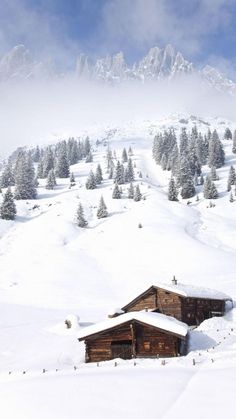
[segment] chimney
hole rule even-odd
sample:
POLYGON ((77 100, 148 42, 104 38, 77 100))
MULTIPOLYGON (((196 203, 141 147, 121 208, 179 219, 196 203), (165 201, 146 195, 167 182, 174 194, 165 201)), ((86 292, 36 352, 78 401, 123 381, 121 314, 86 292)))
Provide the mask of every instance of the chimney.
POLYGON ((177 280, 174 274, 172 281, 172 284, 175 285, 177 285, 177 280))

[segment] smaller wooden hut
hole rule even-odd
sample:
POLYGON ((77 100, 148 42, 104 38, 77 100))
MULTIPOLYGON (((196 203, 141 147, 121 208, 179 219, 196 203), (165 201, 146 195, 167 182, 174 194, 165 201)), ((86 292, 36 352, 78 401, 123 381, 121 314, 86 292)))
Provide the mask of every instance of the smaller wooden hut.
POLYGON ((171 317, 159 313, 145 312, 132 312, 107 320, 104 322, 90 326, 81 331, 78 337, 79 341, 85 341, 86 349, 86 362, 97 362, 109 360, 117 358, 129 359, 139 357, 172 357, 185 354, 186 349, 187 335, 188 329, 187 325, 171 317))

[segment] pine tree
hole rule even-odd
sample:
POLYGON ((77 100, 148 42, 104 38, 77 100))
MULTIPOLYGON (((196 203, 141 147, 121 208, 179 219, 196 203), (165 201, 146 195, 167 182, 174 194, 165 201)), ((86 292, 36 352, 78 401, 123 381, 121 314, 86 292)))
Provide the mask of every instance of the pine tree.
POLYGON ((211 172, 210 177, 212 181, 216 181, 219 180, 219 177, 216 172, 216 169, 213 165, 211 168, 211 172))
POLYGON ((108 215, 107 207, 106 206, 103 198, 102 195, 99 202, 99 206, 97 212, 97 218, 106 218, 108 215))
POLYGON ((73 138, 69 138, 67 145, 67 151, 68 149, 67 155, 68 153, 68 160, 70 165, 73 165, 77 163, 79 159, 78 152, 78 146, 77 141, 73 138))
POLYGON ((89 163, 93 162, 93 156, 91 151, 90 150, 86 157, 85 162, 88 163, 89 163))
POLYGON ((189 141, 188 136, 186 130, 186 128, 182 128, 180 136, 180 141, 179 150, 181 158, 183 156, 184 156, 188 155, 189 151, 189 141))
POLYGON ((129 187, 128 190, 128 199, 133 199, 134 197, 134 190, 133 183, 131 182, 129 187))
POLYGON ((37 163, 39 162, 41 155, 40 150, 38 145, 34 150, 33 155, 32 157, 34 162, 37 163))
POLYGON ((198 177, 197 173, 195 173, 194 178, 194 185, 197 186, 198 186, 198 177))
POLYGON ((236 181, 236 174, 234 166, 231 166, 229 170, 228 179, 227 186, 227 190, 230 191, 231 189, 231 185, 234 185, 236 181))
POLYGON ((207 176, 204 183, 203 194, 204 198, 209 199, 216 199, 218 196, 218 192, 215 185, 211 180, 209 176, 207 176))
POLYGON ((128 164, 126 170, 126 176, 125 176, 126 178, 126 182, 130 182, 134 181, 134 173, 133 164, 131 158, 128 159, 128 164))
POLYGON ((9 160, 2 173, 0 185, 1 188, 7 188, 10 186, 14 186, 15 182, 14 177, 12 166, 12 164, 10 160, 9 160))
POLYGON ((189 198, 193 197, 195 193, 195 189, 192 175, 190 167, 190 163, 189 160, 186 155, 183 155, 181 159, 180 159, 178 175, 177 176, 178 184, 181 188, 181 195, 183 199, 189 198))
POLYGON ((131 147, 131 145, 128 150, 128 155, 131 156, 133 155, 133 151, 131 147))
POLYGON ((85 141, 84 142, 84 153, 85 157, 88 156, 89 152, 90 154, 91 149, 90 140, 89 142, 89 137, 86 137, 85 141))
POLYGON ((231 190, 230 195, 229 201, 230 203, 234 202, 234 198, 231 190))
POLYGON ((37 170, 37 178, 42 179, 44 178, 44 174, 43 163, 43 159, 41 158, 38 163, 37 170))
POLYGON ((228 140, 232 139, 232 134, 231 130, 227 127, 224 134, 224 139, 228 140))
POLYGON ((28 156, 25 152, 21 152, 18 157, 16 166, 17 168, 15 172, 15 199, 35 199, 37 196, 37 191, 35 187, 35 173, 33 164, 32 159, 30 153, 28 156))
POLYGON ((112 197, 114 199, 121 199, 121 194, 118 184, 116 183, 113 190, 112 197))
POLYGON ((97 184, 101 184, 101 183, 103 180, 102 170, 100 164, 97 165, 99 166, 97 166, 95 175, 96 181, 97 184))
POLYGON ((201 173, 200 180, 200 185, 203 185, 204 183, 204 178, 202 174, 201 173))
POLYGON ((141 200, 142 199, 142 195, 140 191, 139 185, 138 184, 135 188, 134 197, 135 198, 133 198, 135 202, 137 202, 141 200))
POLYGON ((178 194, 174 179, 172 176, 169 183, 168 192, 168 200, 173 201, 178 201, 178 194))
POLYGON ((109 172, 108 178, 111 179, 113 178, 114 170, 112 166, 111 165, 109 172))
POLYGON ((81 203, 80 202, 77 210, 76 219, 76 221, 78 226, 82 228, 85 228, 88 224, 88 223, 84 216, 84 212, 83 207, 81 203))
POLYGON ((218 168, 219 168, 223 166, 224 165, 225 157, 223 146, 219 138, 218 134, 216 130, 214 130, 211 137, 209 144, 209 150, 208 163, 209 167, 215 166, 213 167, 218 168))
POLYGON ((128 161, 128 158, 126 149, 124 148, 122 152, 122 162, 125 163, 128 161))
POLYGON ((50 170, 53 169, 54 169, 54 156, 51 147, 47 147, 47 148, 44 155, 43 162, 43 177, 45 178, 47 177, 50 170))
POLYGON ((117 184, 120 185, 125 183, 124 180, 124 166, 118 161, 116 166, 115 175, 114 179, 117 184))
POLYGON ((235 155, 236 153, 236 130, 235 129, 233 136, 233 140, 232 151, 235 155))
POLYGON ((96 181, 95 176, 92 170, 91 170, 87 179, 86 182, 85 187, 86 185, 86 189, 95 189, 96 187, 96 181))
POLYGON ((69 164, 67 154, 67 148, 66 143, 64 140, 60 145, 59 149, 58 156, 57 166, 56 173, 59 178, 68 178, 70 175, 69 164))
POLYGON ((75 181, 74 173, 72 172, 71 171, 70 178, 70 182, 71 186, 74 186, 76 184, 75 181))
POLYGON ((14 220, 17 212, 16 210, 16 206, 14 200, 13 195, 9 186, 3 198, 3 201, 0 208, 0 214, 2 219, 7 220, 14 220))
POLYGON ((51 169, 48 174, 47 178, 46 189, 51 190, 53 190, 56 185, 56 181, 55 174, 53 169, 51 169))

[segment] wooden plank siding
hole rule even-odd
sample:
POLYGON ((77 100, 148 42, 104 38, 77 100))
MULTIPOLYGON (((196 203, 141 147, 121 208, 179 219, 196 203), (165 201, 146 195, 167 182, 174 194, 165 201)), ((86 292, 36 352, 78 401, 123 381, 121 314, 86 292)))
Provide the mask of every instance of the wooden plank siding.
MULTIPOLYGON (((114 342, 118 348, 123 343, 125 347, 129 347, 129 342, 132 349, 133 357, 170 357, 177 356, 180 351, 180 344, 183 339, 178 336, 151 326, 142 324, 136 321, 133 321, 129 323, 117 326, 112 330, 108 330, 100 332, 95 335, 85 338, 86 350, 86 362, 99 362, 114 359, 112 348, 114 342)), ((117 356, 117 351, 115 357, 122 357, 126 359, 130 358, 131 352, 127 351, 127 352, 121 350, 120 356, 117 356)))
POLYGON ((171 316, 191 326, 200 324, 202 321, 211 317, 216 313, 223 316, 225 312, 225 301, 216 299, 185 297, 171 291, 168 291, 164 289, 152 286, 149 289, 123 308, 124 312, 141 311, 147 309, 171 316))

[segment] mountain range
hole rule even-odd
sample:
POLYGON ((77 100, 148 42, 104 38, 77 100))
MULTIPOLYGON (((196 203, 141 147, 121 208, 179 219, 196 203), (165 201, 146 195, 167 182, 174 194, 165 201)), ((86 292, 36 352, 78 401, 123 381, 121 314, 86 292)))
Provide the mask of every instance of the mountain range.
MULTIPOLYGON (((77 57, 75 69, 72 72, 76 79, 84 79, 100 81, 111 84, 118 84, 122 82, 131 80, 143 82, 167 79, 171 80, 188 75, 197 75, 208 84, 220 91, 231 93, 236 92, 236 83, 229 79, 215 68, 209 65, 207 65, 200 69, 185 59, 181 53, 175 50, 173 46, 169 44, 164 48, 154 47, 139 61, 128 67, 122 52, 112 55, 108 55, 104 58, 100 58, 94 61, 88 56, 82 53, 77 57)), ((50 79, 56 77, 62 77, 66 74, 61 74, 56 69, 52 62, 42 62, 34 61, 28 49, 23 45, 18 45, 13 48, 0 59, 0 81, 35 79, 50 79)))

